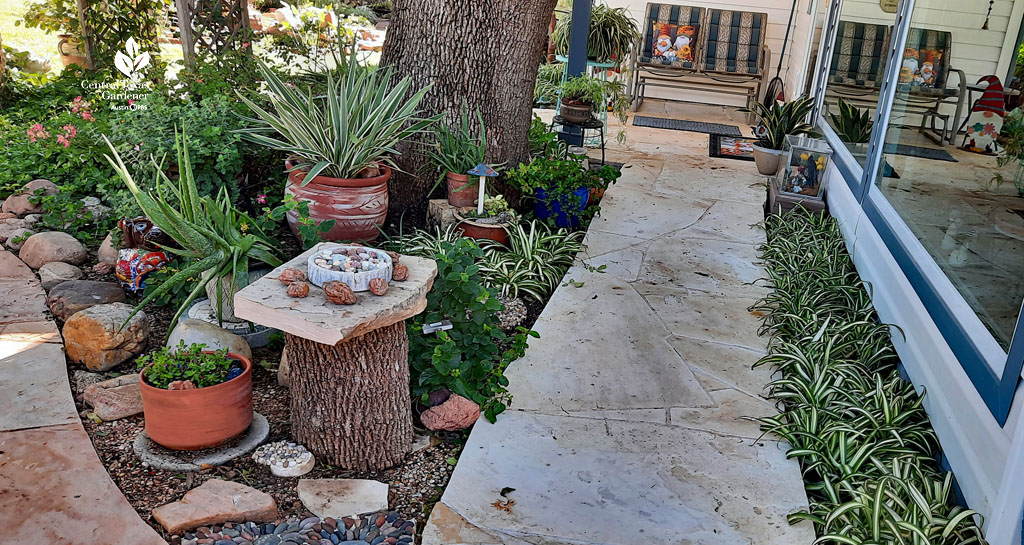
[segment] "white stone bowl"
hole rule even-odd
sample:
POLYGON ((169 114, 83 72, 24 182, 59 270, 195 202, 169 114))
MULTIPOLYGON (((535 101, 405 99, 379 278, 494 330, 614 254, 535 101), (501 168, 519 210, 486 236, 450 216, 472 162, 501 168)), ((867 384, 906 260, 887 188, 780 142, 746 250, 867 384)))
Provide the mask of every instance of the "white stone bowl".
POLYGON ((322 288, 325 283, 331 281, 343 281, 355 292, 368 291, 370 279, 381 278, 390 283, 392 278, 393 266, 391 257, 384 251, 368 247, 340 245, 324 249, 310 256, 307 261, 307 277, 312 284, 322 288), (354 248, 376 253, 386 265, 373 271, 355 272, 335 271, 318 266, 315 261, 318 257, 322 257, 325 251, 332 253, 349 250, 354 248))

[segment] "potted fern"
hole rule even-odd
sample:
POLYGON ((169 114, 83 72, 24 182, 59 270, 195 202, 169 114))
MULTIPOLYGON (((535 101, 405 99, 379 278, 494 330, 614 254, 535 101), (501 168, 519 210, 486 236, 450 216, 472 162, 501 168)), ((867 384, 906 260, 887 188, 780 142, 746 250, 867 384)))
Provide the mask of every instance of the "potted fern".
POLYGON ((813 127, 805 121, 814 106, 814 99, 805 96, 793 101, 781 104, 774 100, 770 106, 755 102, 754 108, 741 108, 740 112, 751 113, 757 121, 756 137, 757 141, 753 147, 755 160, 759 173, 766 176, 773 176, 777 174, 781 165, 786 136, 791 135, 806 135, 816 137, 821 136, 813 131, 813 127))

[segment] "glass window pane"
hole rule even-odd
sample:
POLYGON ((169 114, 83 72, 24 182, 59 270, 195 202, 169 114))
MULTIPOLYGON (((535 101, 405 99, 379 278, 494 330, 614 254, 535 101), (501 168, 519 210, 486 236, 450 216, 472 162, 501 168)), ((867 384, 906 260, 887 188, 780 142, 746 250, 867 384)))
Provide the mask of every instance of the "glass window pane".
POLYGON ((896 2, 888 0, 846 0, 842 6, 833 55, 830 66, 828 84, 823 115, 828 123, 839 135, 859 163, 864 164, 873 121, 886 68, 886 53, 888 49, 896 16, 896 2))
POLYGON ((950 0, 917 0, 905 49, 902 53, 900 77, 878 182, 880 189, 1004 349, 1012 337, 1024 293, 1024 188, 1020 158, 1024 156, 1024 126, 1018 112, 1010 113, 1020 101, 1019 81, 1006 78, 1014 72, 1021 29, 1020 15, 1012 20, 1014 1, 995 1, 989 14, 989 2, 958 2, 950 0))

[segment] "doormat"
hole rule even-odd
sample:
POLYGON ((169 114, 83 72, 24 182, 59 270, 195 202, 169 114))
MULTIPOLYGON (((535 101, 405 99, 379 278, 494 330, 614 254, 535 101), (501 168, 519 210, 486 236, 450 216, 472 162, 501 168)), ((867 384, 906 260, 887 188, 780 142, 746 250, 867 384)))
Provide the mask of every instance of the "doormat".
POLYGON ((936 148, 930 148, 900 144, 887 143, 884 148, 884 152, 889 154, 900 155, 951 162, 959 162, 949 152, 944 149, 936 148))
POLYGON ((709 156, 716 158, 723 158, 747 161, 754 161, 753 152, 753 146, 756 139, 748 138, 724 136, 717 134, 711 134, 709 138, 709 156))
POLYGON ((645 116, 634 116, 632 123, 634 126, 676 130, 711 134, 734 137, 743 137, 738 126, 730 125, 683 120, 670 119, 645 116))

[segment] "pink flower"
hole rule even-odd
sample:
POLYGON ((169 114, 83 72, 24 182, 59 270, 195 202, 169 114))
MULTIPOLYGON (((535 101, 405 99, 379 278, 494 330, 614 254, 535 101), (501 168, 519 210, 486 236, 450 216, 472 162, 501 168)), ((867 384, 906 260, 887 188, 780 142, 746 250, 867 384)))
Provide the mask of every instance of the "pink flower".
POLYGON ((258 204, 266 204, 266 195, 264 194, 258 194, 256 200, 258 204))
POLYGON ((49 138, 50 134, 41 124, 35 122, 26 132, 26 134, 30 141, 30 142, 34 143, 38 140, 49 138))
POLYGON ((64 132, 56 138, 57 142, 67 148, 69 147, 71 143, 70 140, 74 138, 77 134, 77 128, 73 125, 69 124, 62 127, 64 132))
POLYGON ((83 112, 82 111, 81 118, 84 120, 91 122, 95 121, 95 119, 91 113, 87 111, 83 112))

